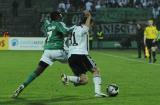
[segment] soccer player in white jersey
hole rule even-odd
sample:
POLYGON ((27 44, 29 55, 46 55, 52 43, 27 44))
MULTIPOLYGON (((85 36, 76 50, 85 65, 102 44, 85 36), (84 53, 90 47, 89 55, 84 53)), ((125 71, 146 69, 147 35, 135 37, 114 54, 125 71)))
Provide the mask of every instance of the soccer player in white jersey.
POLYGON ((69 65, 72 70, 74 74, 74 76, 70 76, 63 74, 62 74, 61 78, 63 83, 65 84, 69 84, 67 83, 70 82, 74 83, 75 86, 84 85, 88 82, 88 78, 87 77, 86 72, 89 71, 93 74, 93 79, 95 90, 95 97, 106 97, 107 95, 102 93, 101 90, 101 79, 100 74, 98 68, 97 68, 95 63, 91 58, 88 53, 89 47, 88 49, 89 43, 88 39, 89 35, 88 33, 90 25, 92 24, 91 15, 89 12, 85 11, 84 14, 85 14, 83 18, 81 20, 80 25, 75 27, 72 33, 71 38, 71 42, 69 48, 69 57, 68 59, 69 65))

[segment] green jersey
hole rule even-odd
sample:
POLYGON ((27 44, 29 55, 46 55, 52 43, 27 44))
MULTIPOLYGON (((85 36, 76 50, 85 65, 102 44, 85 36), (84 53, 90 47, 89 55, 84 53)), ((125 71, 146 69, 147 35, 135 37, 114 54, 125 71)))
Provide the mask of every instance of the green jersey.
POLYGON ((41 29, 41 30, 44 34, 44 36, 48 36, 47 35, 48 30, 49 32, 48 27, 51 23, 49 20, 50 19, 44 19, 43 22, 41 29))
POLYGON ((51 50, 56 49, 63 49, 64 42, 64 38, 67 32, 67 30, 60 22, 52 21, 51 23, 46 26, 48 27, 45 27, 47 31, 47 37, 44 47, 45 51, 47 49, 51 50))

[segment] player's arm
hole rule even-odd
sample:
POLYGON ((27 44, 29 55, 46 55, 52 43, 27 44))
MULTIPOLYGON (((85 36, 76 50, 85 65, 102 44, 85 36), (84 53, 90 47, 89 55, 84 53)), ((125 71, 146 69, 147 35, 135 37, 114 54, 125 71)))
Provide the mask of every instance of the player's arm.
POLYGON ((44 19, 42 22, 41 31, 45 34, 43 35, 47 36, 48 28, 48 26, 49 28, 51 23, 48 19, 44 19))
POLYGON ((68 28, 70 32, 74 31, 72 30, 77 26, 75 25, 72 26, 68 28))
POLYGON ((72 30, 73 32, 73 28, 74 29, 76 25, 74 25, 71 27, 67 27, 65 23, 64 22, 60 22, 61 24, 66 30, 71 32, 72 30))
POLYGON ((89 11, 84 11, 84 13, 87 18, 85 24, 85 26, 90 27, 91 21, 91 15, 89 11))
POLYGON ((57 27, 56 25, 57 30, 63 34, 64 36, 68 36, 67 35, 68 30, 60 23, 57 23, 57 27))

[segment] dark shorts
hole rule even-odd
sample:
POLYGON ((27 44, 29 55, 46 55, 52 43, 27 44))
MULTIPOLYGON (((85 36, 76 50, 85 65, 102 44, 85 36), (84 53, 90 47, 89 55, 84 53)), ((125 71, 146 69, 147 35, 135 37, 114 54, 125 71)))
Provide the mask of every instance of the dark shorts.
POLYGON ((157 46, 157 42, 153 43, 153 39, 146 39, 146 44, 149 50, 150 49, 152 48, 150 47, 154 47, 157 46))
POLYGON ((82 55, 72 54, 70 58, 69 56, 68 63, 69 61, 69 65, 73 72, 76 76, 80 76, 82 74, 86 74, 87 71, 91 71, 91 73, 93 69, 96 68, 96 64, 95 63, 89 55, 82 55))

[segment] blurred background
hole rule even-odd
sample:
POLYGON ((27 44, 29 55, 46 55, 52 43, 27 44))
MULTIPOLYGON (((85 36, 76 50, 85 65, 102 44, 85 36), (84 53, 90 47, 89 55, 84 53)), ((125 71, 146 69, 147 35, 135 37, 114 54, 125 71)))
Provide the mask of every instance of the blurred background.
POLYGON ((139 38, 137 24, 141 24, 142 31, 147 24, 147 19, 153 19, 156 26, 160 30, 160 0, 0 0, 0 37, 7 33, 11 37, 45 37, 41 30, 41 25, 44 18, 49 17, 49 13, 56 10, 63 12, 63 20, 67 26, 71 26, 78 23, 80 17, 81 11, 86 10, 91 11, 95 23, 90 32, 90 47, 93 48, 137 48, 136 40, 139 38))

